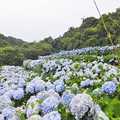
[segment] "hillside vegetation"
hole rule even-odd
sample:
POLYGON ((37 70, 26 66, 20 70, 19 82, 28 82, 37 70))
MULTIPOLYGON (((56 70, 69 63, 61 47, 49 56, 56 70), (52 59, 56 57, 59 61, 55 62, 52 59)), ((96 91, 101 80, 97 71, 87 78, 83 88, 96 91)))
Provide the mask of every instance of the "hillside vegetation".
POLYGON ((11 46, 17 46, 21 47, 23 44, 24 43, 26 42, 20 39, 15 38, 10 36, 7 37, 2 34, 0 34, 0 47, 11 46))
MULTIPOLYGON (((87 47, 102 46, 107 46, 105 45, 111 46, 111 44, 107 34, 103 26, 103 24, 101 20, 101 18, 97 19, 93 17, 88 17, 83 20, 83 22, 80 27, 74 28, 75 27, 70 27, 67 32, 66 32, 61 36, 55 39, 54 39, 50 36, 45 38, 44 40, 40 40, 39 42, 31 42, 33 43, 24 42, 23 40, 14 38, 9 36, 10 37, 7 37, 2 34, 0 34, 0 65, 22 65, 22 61, 25 59, 33 59, 33 60, 38 58, 38 56, 42 56, 47 55, 58 52, 62 50, 67 50, 78 49, 87 47)), ((120 28, 117 26, 120 25, 120 8, 118 8, 115 12, 107 14, 103 14, 102 16, 104 20, 108 30, 109 31, 114 44, 115 45, 120 43, 120 28), (114 20, 115 22, 112 21, 114 20)))
MULTIPOLYGON (((80 27, 74 28, 75 27, 70 27, 67 32, 64 33, 63 36, 57 38, 53 40, 49 37, 44 39, 44 42, 50 43, 52 47, 53 47, 55 52, 62 50, 70 50, 80 48, 91 46, 100 46, 111 45, 110 40, 109 41, 108 36, 103 26, 103 24, 101 18, 97 19, 93 17, 89 17, 85 19, 84 18, 83 22, 80 27)), ((117 11, 116 12, 110 13, 107 15, 108 14, 103 14, 102 16, 106 25, 107 28, 110 33, 114 44, 116 44, 120 43, 120 28, 115 23, 116 22, 119 26, 120 24, 120 8, 115 10, 117 11), (116 21, 114 22, 112 20, 116 21)))

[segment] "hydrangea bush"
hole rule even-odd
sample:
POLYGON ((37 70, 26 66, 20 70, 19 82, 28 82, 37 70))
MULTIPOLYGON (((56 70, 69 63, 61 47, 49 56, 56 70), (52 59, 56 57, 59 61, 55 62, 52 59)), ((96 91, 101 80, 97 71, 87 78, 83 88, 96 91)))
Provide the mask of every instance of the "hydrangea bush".
POLYGON ((67 120, 93 119, 98 120, 103 119, 107 120, 120 118, 120 107, 119 109, 120 104, 119 100, 120 96, 120 83, 119 85, 120 77, 120 71, 119 67, 114 66, 110 64, 112 60, 108 60, 109 64, 104 62, 107 60, 104 56, 96 56, 99 55, 103 55, 108 50, 113 50, 113 47, 105 46, 103 47, 91 47, 68 51, 61 51, 61 52, 46 56, 40 56, 38 60, 26 60, 23 62, 23 66, 28 69, 26 71, 23 67, 15 66, 2 66, 2 69, 0 73, 0 120, 34 120, 56 120, 69 119, 67 120))

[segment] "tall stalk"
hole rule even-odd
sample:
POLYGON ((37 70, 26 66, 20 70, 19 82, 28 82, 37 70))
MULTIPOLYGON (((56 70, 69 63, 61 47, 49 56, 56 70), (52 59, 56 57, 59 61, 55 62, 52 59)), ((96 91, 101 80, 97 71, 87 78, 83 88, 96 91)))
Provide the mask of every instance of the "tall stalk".
POLYGON ((120 65, 119 60, 120 62, 118 54, 116 50, 112 41, 111 35, 110 34, 107 28, 103 18, 97 5, 95 1, 96 0, 93 0, 94 3, 99 14, 102 21, 104 27, 107 33, 109 39, 113 47, 114 51, 117 56, 119 67, 120 65))

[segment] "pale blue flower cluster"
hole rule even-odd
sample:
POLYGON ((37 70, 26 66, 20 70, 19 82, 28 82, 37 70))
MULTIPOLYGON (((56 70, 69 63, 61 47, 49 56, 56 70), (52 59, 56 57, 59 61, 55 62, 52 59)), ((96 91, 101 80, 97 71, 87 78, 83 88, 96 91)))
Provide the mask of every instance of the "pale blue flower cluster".
POLYGON ((83 87, 89 86, 90 82, 90 79, 86 79, 86 80, 81 82, 80 85, 83 87))
POLYGON ((38 92, 41 90, 43 90, 41 91, 45 90, 46 85, 44 81, 42 80, 36 80, 35 83, 35 91, 38 92))
POLYGON ((38 114, 40 109, 40 105, 36 102, 34 102, 34 106, 35 105, 33 109, 31 106, 32 105, 29 105, 26 113, 28 118, 32 115, 30 114, 38 114))
POLYGON ((27 103, 28 106, 27 111, 26 113, 28 118, 30 117, 32 113, 38 113, 40 109, 40 106, 38 102, 36 101, 39 100, 36 96, 32 96, 27 103), (32 105, 30 104, 34 104, 34 107, 32 109, 32 105))
POLYGON ((59 102, 60 102, 57 97, 51 96, 47 98, 42 102, 41 106, 42 110, 42 112, 45 114, 48 112, 54 111, 54 109, 57 109, 59 102))
POLYGON ((61 78, 60 80, 56 80, 54 83, 55 87, 58 85, 64 85, 64 82, 61 78))
POLYGON ((45 61, 41 60, 24 60, 23 63, 24 68, 27 64, 27 68, 30 68, 39 67, 39 64, 43 63, 45 61))
POLYGON ((57 112, 59 111, 53 111, 49 113, 48 113, 43 116, 42 120, 61 120, 61 115, 57 112))
POLYGON ((69 91, 65 91, 65 93, 64 91, 61 99, 61 103, 65 106, 65 105, 69 105, 69 104, 71 101, 75 96, 75 94, 74 94, 69 91))
POLYGON ((50 60, 46 62, 43 64, 43 68, 42 71, 50 72, 48 71, 52 70, 50 71, 56 70, 54 71, 59 72, 55 75, 53 77, 53 78, 57 78, 58 75, 60 75, 59 71, 63 68, 62 67, 69 65, 72 63, 72 60, 65 59, 61 58, 63 59, 58 59, 50 60))
POLYGON ((61 85, 57 85, 55 90, 58 92, 61 92, 65 90, 65 87, 61 85))
POLYGON ((10 118, 14 115, 15 111, 15 109, 10 106, 6 107, 2 110, 2 115, 8 119, 9 118, 10 118))
POLYGON ((55 85, 50 82, 46 82, 46 88, 47 90, 54 89, 55 89, 55 85))
POLYGON ((37 95, 37 98, 41 101, 42 101, 51 96, 53 96, 57 98, 57 99, 61 99, 60 98, 59 94, 52 89, 49 89, 51 90, 39 92, 37 95))
POLYGON ((24 96, 24 90, 21 88, 19 88, 13 92, 13 97, 15 100, 19 100, 23 98, 24 96))
POLYGON ((55 89, 57 92, 61 92, 65 89, 64 84, 64 83, 63 79, 58 79, 60 80, 56 80, 54 83, 55 89))
POLYGON ((35 91, 35 84, 33 83, 28 83, 26 87, 26 93, 34 93, 35 91))
POLYGON ((111 95, 112 94, 116 91, 116 87, 114 83, 110 81, 106 82, 102 85, 102 91, 105 92, 106 92, 111 95))
POLYGON ((1 113, 0 116, 0 120, 4 120, 4 117, 1 113))
POLYGON ((0 95, 2 95, 6 92, 8 91, 6 90, 8 89, 4 88, 0 90, 0 95))
POLYGON ((5 95, 3 96, 7 96, 6 97, 11 99, 13 97, 13 93, 14 91, 15 90, 11 89, 3 94, 5 95))
POLYGON ((41 89, 42 91, 45 90, 46 85, 44 81, 40 79, 42 78, 39 77, 37 77, 35 78, 28 83, 26 87, 26 93, 30 93, 39 92, 41 89))
POLYGON ((0 110, 1 110, 5 107, 10 106, 12 103, 11 99, 4 95, 3 95, 1 96, 0 97, 0 110))
POLYGON ((73 116, 74 114, 76 117, 76 118, 80 119, 84 116, 87 111, 89 115, 93 115, 94 113, 94 104, 93 104, 91 96, 87 94, 78 94, 71 100, 70 105, 70 110, 73 116))

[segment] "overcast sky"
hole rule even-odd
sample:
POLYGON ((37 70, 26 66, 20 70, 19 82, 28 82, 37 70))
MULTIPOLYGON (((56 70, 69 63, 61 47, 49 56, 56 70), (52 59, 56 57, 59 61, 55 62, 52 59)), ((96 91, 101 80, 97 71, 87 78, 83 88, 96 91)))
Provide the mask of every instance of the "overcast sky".
MULTIPOLYGON (((94 17, 99 18, 98 12, 97 11, 93 2, 93 0, 0 0, 0 33, 4 34, 6 36, 12 36, 16 38, 21 38, 22 40, 30 42, 43 40, 45 37, 49 37, 50 36, 54 38, 60 37, 59 36, 59 35, 63 35, 68 29, 70 27, 78 27, 80 26, 82 21, 81 19, 84 15, 84 18, 93 16, 94 17)), ((96 2, 102 14, 110 12, 115 12, 116 8, 120 8, 120 0, 96 0, 96 2)))

